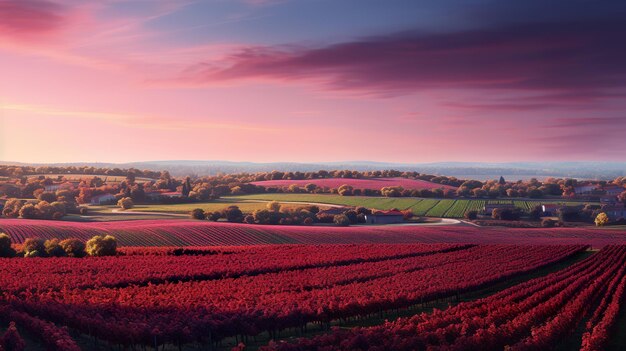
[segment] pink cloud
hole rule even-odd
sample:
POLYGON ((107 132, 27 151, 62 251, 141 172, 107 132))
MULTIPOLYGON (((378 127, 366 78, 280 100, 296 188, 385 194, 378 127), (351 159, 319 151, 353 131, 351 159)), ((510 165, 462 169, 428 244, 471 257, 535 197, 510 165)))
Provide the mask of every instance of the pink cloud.
POLYGON ((43 35, 47 35, 60 29, 64 25, 63 9, 61 5, 45 0, 0 0, 0 37, 7 37, 13 39, 35 39, 43 35))
POLYGON ((626 88, 626 48, 620 44, 626 31, 625 22, 607 20, 602 22, 586 21, 575 23, 539 23, 439 34, 426 34, 410 32, 364 39, 316 48, 299 46, 249 46, 219 60, 208 60, 192 65, 182 73, 180 80, 197 85, 210 85, 226 81, 270 79, 281 82, 303 80, 321 82, 325 88, 333 90, 365 91, 383 94, 404 94, 427 89, 495 89, 545 93, 559 99, 565 96, 584 95, 588 97, 604 97, 612 89, 626 88))

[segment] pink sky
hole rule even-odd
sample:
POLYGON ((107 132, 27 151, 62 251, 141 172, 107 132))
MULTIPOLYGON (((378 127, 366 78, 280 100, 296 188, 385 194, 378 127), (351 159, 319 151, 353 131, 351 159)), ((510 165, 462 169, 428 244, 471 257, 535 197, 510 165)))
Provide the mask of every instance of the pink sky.
POLYGON ((438 32, 396 28, 393 16, 369 29, 367 17, 347 24, 337 20, 334 40, 322 32, 324 11, 336 11, 324 1, 320 2, 318 23, 288 22, 289 6, 302 6, 289 1, 233 1, 213 10, 195 1, 94 1, 0 0, 0 160, 28 162, 119 162, 174 159, 318 162, 322 161, 365 160, 396 162, 594 160, 626 161, 626 121, 624 49, 609 43, 624 34, 624 25, 580 19, 581 24, 546 22, 542 31, 523 23, 499 23, 490 28, 447 28, 445 22, 431 24, 438 32), (267 18, 275 27, 260 25, 267 18))

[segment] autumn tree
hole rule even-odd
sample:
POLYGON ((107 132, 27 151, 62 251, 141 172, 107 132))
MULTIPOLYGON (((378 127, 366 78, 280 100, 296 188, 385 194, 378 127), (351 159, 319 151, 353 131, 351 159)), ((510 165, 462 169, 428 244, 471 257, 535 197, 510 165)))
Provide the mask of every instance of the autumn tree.
POLYGON ((333 223, 337 225, 338 226, 349 226, 350 224, 351 223, 349 218, 345 214, 341 214, 339 215, 335 215, 333 218, 333 223))
POLYGON ((191 211, 191 215, 190 213, 192 219, 203 220, 207 217, 206 216, 204 210, 200 208, 196 208, 191 211))
POLYGON ((132 198, 128 197, 124 197, 118 201, 117 205, 123 209, 125 209, 124 210, 133 208, 134 204, 132 198))
POLYGON ((609 218, 606 213, 602 212, 596 216, 595 221, 596 226, 600 227, 605 225, 608 224, 609 220, 609 218))
POLYGON ((241 210, 240 210, 238 206, 233 205, 226 208, 223 212, 223 217, 229 222, 242 222, 243 220, 243 214, 241 210))
POLYGON ((28 238, 24 241, 23 245, 24 257, 42 257, 46 255, 45 245, 45 241, 40 238, 28 238))
POLYGON ((110 235, 104 236, 95 236, 86 242, 86 252, 91 256, 115 256, 117 248, 117 242, 116 238, 110 235))
POLYGON ((67 238, 69 239, 62 240, 59 244, 65 252, 68 257, 84 257, 86 254, 85 250, 86 246, 84 242, 78 239, 74 238, 67 238))
POLYGON ((11 240, 10 236, 4 233, 0 233, 0 257, 4 257, 5 258, 10 257, 14 257, 16 253, 14 249, 12 248, 11 244, 11 240))
POLYGON ((281 207, 281 204, 277 201, 270 201, 272 202, 268 202, 266 206, 269 211, 275 212, 279 212, 281 207))

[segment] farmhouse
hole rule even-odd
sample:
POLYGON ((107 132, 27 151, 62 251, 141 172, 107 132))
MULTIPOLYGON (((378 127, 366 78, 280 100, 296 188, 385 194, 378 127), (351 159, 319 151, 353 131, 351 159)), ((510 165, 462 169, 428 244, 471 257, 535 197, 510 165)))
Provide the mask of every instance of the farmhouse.
POLYGON ((603 212, 605 212, 611 221, 613 221, 621 219, 626 218, 626 207, 624 207, 624 204, 618 204, 611 206, 607 206, 603 208, 603 212))
POLYGON ((589 195, 593 193, 597 188, 597 186, 593 184, 589 183, 585 184, 581 184, 574 187, 574 191, 576 195, 589 195))
POLYGON ((404 216, 402 212, 393 210, 388 211, 375 211, 371 214, 366 214, 365 219, 366 223, 371 224, 387 224, 400 223, 404 221, 404 216))
POLYGON ((111 204, 115 203, 116 199, 115 195, 109 194, 100 194, 102 195, 97 195, 92 197, 90 203, 90 204, 95 205, 111 204))
POLYGON ((489 215, 491 215, 494 209, 515 209, 515 205, 512 203, 505 203, 501 204, 497 203, 487 203, 483 208, 483 213, 489 215))

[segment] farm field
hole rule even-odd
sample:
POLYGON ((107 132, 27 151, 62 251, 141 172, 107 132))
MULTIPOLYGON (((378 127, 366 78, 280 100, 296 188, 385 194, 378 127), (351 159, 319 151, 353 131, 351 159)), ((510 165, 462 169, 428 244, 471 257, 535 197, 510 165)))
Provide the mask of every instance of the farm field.
MULTIPOLYGON (((145 204, 135 205, 130 212, 155 212, 166 213, 189 214, 193 209, 200 208, 207 212, 220 211, 229 206, 238 206, 244 213, 250 213, 256 210, 264 209, 268 208, 265 202, 216 200, 209 202, 188 203, 180 204, 145 204)), ((119 206, 112 206, 91 206, 97 213, 104 213, 109 212, 114 209, 119 209, 119 206)), ((288 204, 282 204, 287 208, 294 208, 302 205, 286 203, 288 204)), ((323 209, 329 207, 319 206, 323 209)))
POLYGON ((294 180, 271 180, 251 182, 251 184, 267 187, 288 187, 294 184, 302 187, 308 184, 314 184, 319 187, 338 188, 343 185, 349 185, 356 189, 364 189, 379 190, 384 187, 400 186, 405 189, 415 190, 428 189, 449 189, 456 190, 457 187, 416 179, 411 179, 398 177, 396 178, 329 178, 316 179, 294 180))
POLYGON ((220 246, 290 244, 353 244, 376 243, 441 243, 514 244, 582 244, 600 247, 611 244, 626 244, 626 232, 608 229, 578 228, 510 228, 459 226, 421 226, 417 225, 340 227, 318 226, 257 225, 189 220, 157 220, 94 222, 74 222, 18 219, 0 219, 0 231, 9 234, 15 242, 22 243, 27 237, 56 238, 65 238, 74 237, 86 240, 95 235, 111 233, 116 236, 121 246, 220 246))
MULTIPOLYGON (((59 177, 63 177, 69 181, 77 181, 88 180, 97 177, 101 178, 103 181, 111 183, 117 183, 125 180, 127 178, 124 176, 118 176, 102 175, 80 174, 34 174, 26 176, 29 178, 36 178, 42 176, 50 178, 55 179, 59 177)), ((136 181, 141 182, 150 181, 154 179, 141 177, 137 177, 136 181)))
POLYGON ((360 349, 411 350, 436 348, 471 350, 477 349, 494 350, 536 350, 551 349, 556 346, 564 350, 623 350, 624 346, 614 342, 618 339, 620 314, 624 314, 624 302, 626 286, 626 246, 611 246, 584 260, 557 272, 519 284, 486 298, 460 304, 441 311, 419 314, 409 318, 402 318, 376 327, 347 330, 336 330, 329 334, 310 339, 302 339, 295 345, 284 343, 262 348, 264 350, 315 350, 319 349, 350 350, 357 342, 360 349))
POLYGON ((556 203, 571 206, 581 205, 581 202, 571 202, 543 200, 494 200, 472 199, 443 199, 421 198, 394 198, 359 196, 346 196, 326 194, 296 194, 274 193, 267 193, 265 194, 258 194, 238 196, 229 196, 223 198, 232 201, 254 200, 302 202, 309 203, 321 203, 350 206, 361 206, 384 210, 395 208, 402 210, 411 209, 416 216, 426 216, 450 218, 462 218, 467 210, 476 210, 480 211, 486 203, 514 204, 517 207, 527 211, 535 206, 547 203, 556 203))
MULTIPOLYGON (((623 276, 626 247, 610 247, 583 261, 577 258, 588 248, 584 245, 487 245, 412 244, 408 245, 302 245, 223 248, 205 248, 205 254, 173 256, 168 249, 131 249, 126 256, 102 258, 1 259, 0 277, 4 280, 0 300, 0 318, 13 320, 44 348, 62 350, 157 347, 164 349, 193 349, 200 345, 228 349, 239 342, 267 344, 267 339, 298 334, 309 329, 323 331, 336 321, 352 318, 368 318, 387 310, 419 306, 436 301, 456 301, 460 296, 509 280, 513 281, 546 267, 555 266, 561 262, 579 262, 556 273, 581 285, 593 280, 595 272, 606 269, 603 279, 592 285, 595 299, 605 301, 603 310, 615 311, 609 293, 619 287, 619 271, 623 276), (32 275, 33 279, 23 279, 23 275, 32 275)), ((545 291, 546 298, 562 298, 558 291, 545 291)), ((533 293, 524 286, 534 286, 531 282, 519 284, 521 293, 533 293)), ((562 283, 550 275, 536 279, 562 283)), ((514 302, 514 297, 503 294, 514 302)), ((280 344, 271 347, 287 347, 280 344)))

